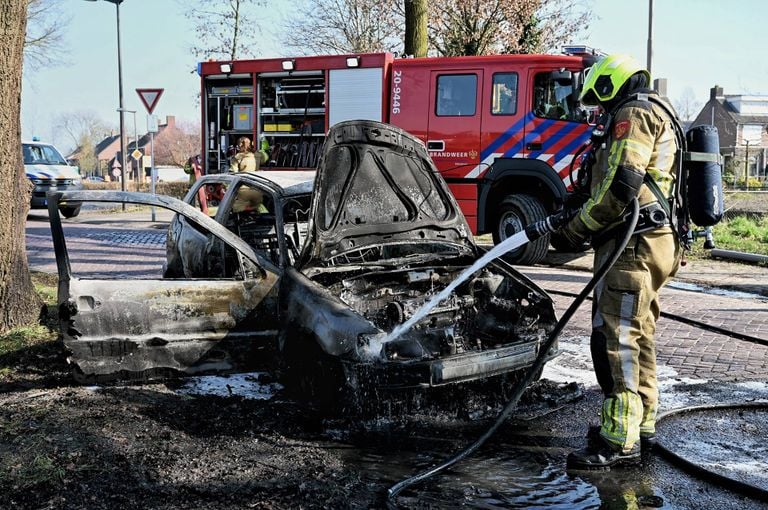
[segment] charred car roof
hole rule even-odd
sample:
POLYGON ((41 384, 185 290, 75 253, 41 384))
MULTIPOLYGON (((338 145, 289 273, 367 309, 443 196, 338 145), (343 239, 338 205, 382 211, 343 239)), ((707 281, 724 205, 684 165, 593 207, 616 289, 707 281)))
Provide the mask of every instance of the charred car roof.
POLYGON ((200 179, 220 179, 224 176, 231 179, 240 178, 260 184, 279 192, 286 197, 311 194, 314 184, 316 172, 312 171, 260 171, 255 172, 243 172, 223 174, 213 174, 204 176, 200 179))

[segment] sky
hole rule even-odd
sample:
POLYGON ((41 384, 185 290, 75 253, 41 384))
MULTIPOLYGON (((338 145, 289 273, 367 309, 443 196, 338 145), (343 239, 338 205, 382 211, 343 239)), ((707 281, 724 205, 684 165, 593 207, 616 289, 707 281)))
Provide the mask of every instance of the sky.
MULTIPOLYGON (((668 95, 675 101, 689 86, 699 103, 707 102, 711 86, 722 85, 726 94, 768 94, 768 43, 763 35, 768 17, 768 2, 761 0, 654 0, 653 78, 668 78, 668 95)), ((119 107, 115 5, 105 1, 64 0, 63 5, 71 19, 65 38, 68 51, 67 64, 34 72, 24 72, 22 90, 22 138, 29 139, 36 136, 56 144, 64 151, 72 148, 68 137, 54 127, 58 115, 89 110, 114 127, 119 124, 119 107)), ((182 12, 184 3, 174 0, 124 0, 120 8, 124 109, 134 110, 139 133, 146 132, 146 113, 135 88, 164 88, 155 112, 163 123, 166 115, 175 115, 180 122, 197 122, 200 117, 197 97, 200 87, 195 58, 188 49, 196 36, 182 12)), ((648 0, 592 0, 593 19, 585 36, 575 43, 588 45, 610 53, 629 53, 645 64, 648 38, 648 0)), ((261 54, 266 57, 283 56, 280 46, 279 17, 296 9, 296 3, 285 1, 278 7, 261 11, 273 33, 263 33, 261 54)), ((133 133, 134 113, 125 115, 126 133, 133 133)))

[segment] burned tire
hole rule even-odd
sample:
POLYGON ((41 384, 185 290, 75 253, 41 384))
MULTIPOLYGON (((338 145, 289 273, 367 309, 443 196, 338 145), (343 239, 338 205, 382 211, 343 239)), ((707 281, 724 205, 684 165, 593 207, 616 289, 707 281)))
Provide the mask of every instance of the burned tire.
MULTIPOLYGON (((523 194, 508 195, 498 206, 496 226, 493 232, 494 244, 498 244, 516 233, 521 231, 528 225, 543 219, 547 216, 547 211, 538 199, 532 196, 523 194)), ((505 258, 510 262, 523 265, 533 265, 543 260, 547 253, 549 242, 549 234, 535 241, 508 252, 505 258)))
POLYGON ((59 210, 63 217, 69 219, 78 216, 80 212, 81 204, 76 206, 60 206, 59 210))

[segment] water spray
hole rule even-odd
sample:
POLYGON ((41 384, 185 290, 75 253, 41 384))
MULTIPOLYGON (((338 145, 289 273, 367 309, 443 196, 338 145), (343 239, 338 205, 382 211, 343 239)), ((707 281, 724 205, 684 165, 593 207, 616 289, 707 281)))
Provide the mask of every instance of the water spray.
MULTIPOLYGON (((535 375, 543 366, 547 355, 557 338, 578 308, 616 261, 624 250, 634 232, 639 215, 639 205, 636 198, 630 204, 631 218, 622 237, 610 257, 597 271, 578 296, 570 305, 540 348, 538 356, 521 381, 517 384, 509 401, 488 430, 472 444, 437 466, 399 482, 388 489, 388 500, 394 499, 403 489, 428 478, 451 466, 470 455, 482 446, 511 415, 525 390, 533 381, 535 375)), ((469 277, 465 273, 471 273, 481 268, 495 258, 509 251, 559 229, 573 216, 569 213, 559 213, 527 227, 524 231, 518 233, 498 245, 491 250, 475 264, 464 272, 458 279, 469 277), (478 265, 483 260, 484 264, 478 265)), ((391 332, 387 339, 394 339, 413 325, 410 320, 391 332)), ((431 310, 442 297, 443 291, 424 305, 417 315, 423 316, 426 312, 422 313, 423 309, 431 310)))
POLYGON ((471 276, 497 258, 528 243, 561 229, 576 213, 572 211, 563 211, 528 226, 495 246, 476 261, 473 265, 466 269, 446 287, 427 302, 408 320, 394 328, 387 336, 382 339, 382 344, 395 340, 410 329, 442 301, 449 297, 457 287, 471 276))

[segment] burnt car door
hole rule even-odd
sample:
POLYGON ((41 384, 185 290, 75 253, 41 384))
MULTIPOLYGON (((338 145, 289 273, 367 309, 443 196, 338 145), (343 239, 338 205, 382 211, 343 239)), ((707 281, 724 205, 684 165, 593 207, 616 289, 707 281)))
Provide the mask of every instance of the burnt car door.
MULTIPOLYGON (((177 213, 171 222, 168 233, 167 250, 167 265, 164 275, 169 278, 175 278, 184 277, 189 278, 204 277, 216 272, 221 273, 224 267, 212 265, 217 261, 210 252, 214 248, 213 239, 210 232, 197 223, 177 213)), ((216 218, 219 214, 220 206, 224 201, 233 179, 231 175, 225 174, 207 178, 196 183, 184 199, 186 203, 191 205, 211 218, 216 218)))
MULTIPOLYGON (((207 177, 197 183, 185 197, 185 202, 202 211, 246 242, 260 255, 280 268, 288 263, 284 236, 282 201, 278 189, 267 181, 244 177, 244 174, 223 174, 207 177)), ((167 265, 164 275, 170 278, 178 277, 197 278, 214 275, 229 276, 236 272, 239 264, 233 251, 216 236, 196 223, 177 214, 171 222, 167 245, 167 265)))
MULTIPOLYGON (((277 283, 280 275, 278 267, 255 252, 249 245, 198 209, 170 197, 139 193, 78 191, 49 193, 49 210, 55 211, 59 203, 64 201, 125 203, 164 207, 208 234, 216 236, 234 255, 237 265, 230 276, 214 276, 192 279, 163 277, 159 268, 157 277, 126 279, 113 278, 95 272, 84 278, 73 273, 65 233, 58 213, 50 215, 59 281, 58 301, 61 335, 77 378, 85 381, 118 378, 144 378, 168 371, 192 373, 246 369, 269 358, 276 334, 277 283)), ((74 227, 67 226, 67 232, 74 232, 74 227)), ((73 241, 75 253, 79 248, 73 241)))

